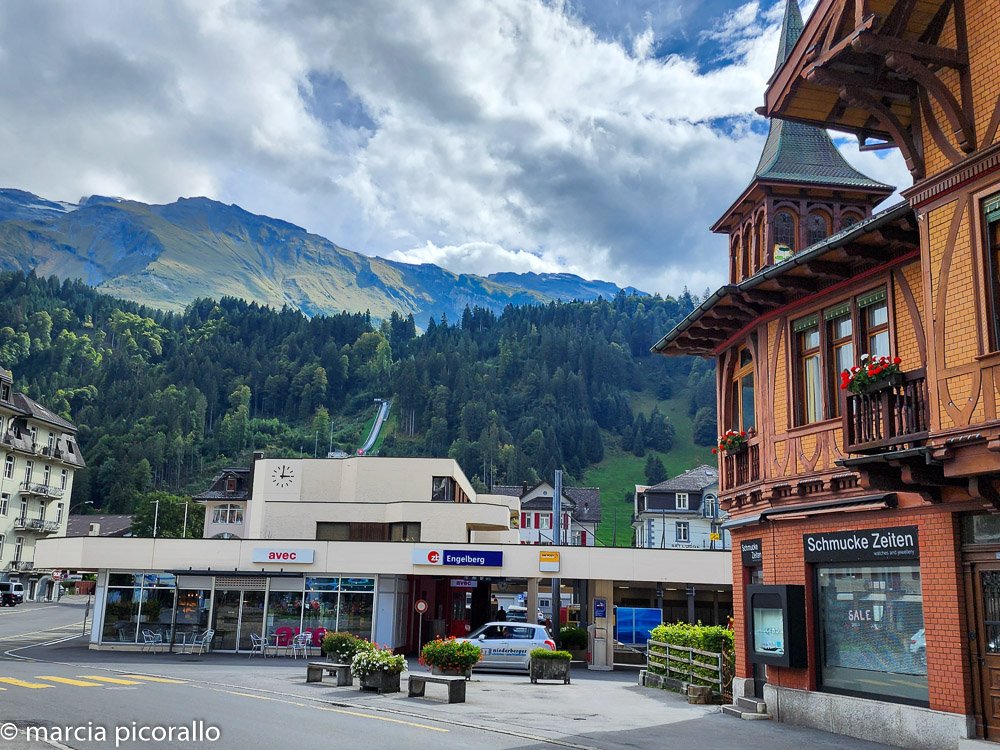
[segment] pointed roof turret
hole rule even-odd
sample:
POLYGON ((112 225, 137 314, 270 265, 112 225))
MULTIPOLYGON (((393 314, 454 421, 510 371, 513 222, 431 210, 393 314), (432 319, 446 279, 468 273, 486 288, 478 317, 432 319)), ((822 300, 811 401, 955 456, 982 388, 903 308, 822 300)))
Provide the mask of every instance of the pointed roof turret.
MULTIPOLYGON (((869 178, 852 167, 840 153, 825 130, 801 123, 771 119, 767 140, 753 177, 762 180, 813 184, 891 192, 893 188, 869 178)), ((787 0, 780 37, 776 69, 784 63, 802 32, 803 22, 797 0, 787 0)))

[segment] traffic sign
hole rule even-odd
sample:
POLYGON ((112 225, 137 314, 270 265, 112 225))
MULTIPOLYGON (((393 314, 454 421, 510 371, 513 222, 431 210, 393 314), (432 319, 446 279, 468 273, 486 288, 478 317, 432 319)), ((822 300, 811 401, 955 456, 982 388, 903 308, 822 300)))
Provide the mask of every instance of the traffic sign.
POLYGON ((428 609, 428 605, 427 601, 422 599, 415 600, 414 607, 415 611, 420 614, 424 614, 428 609))

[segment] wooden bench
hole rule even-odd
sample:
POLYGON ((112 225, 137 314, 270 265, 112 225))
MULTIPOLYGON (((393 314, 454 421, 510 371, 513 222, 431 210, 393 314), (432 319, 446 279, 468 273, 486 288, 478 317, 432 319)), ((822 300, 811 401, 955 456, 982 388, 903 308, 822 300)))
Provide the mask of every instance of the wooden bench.
POLYGON ((308 662, 307 666, 306 683, 322 682, 324 672, 336 675, 336 684, 338 687, 343 686, 353 686, 353 676, 351 673, 351 665, 328 662, 308 662))
POLYGON ((417 674, 410 674, 408 681, 408 697, 423 697, 425 693, 425 686, 428 682, 448 685, 448 703, 466 702, 466 678, 462 676, 452 676, 417 674))

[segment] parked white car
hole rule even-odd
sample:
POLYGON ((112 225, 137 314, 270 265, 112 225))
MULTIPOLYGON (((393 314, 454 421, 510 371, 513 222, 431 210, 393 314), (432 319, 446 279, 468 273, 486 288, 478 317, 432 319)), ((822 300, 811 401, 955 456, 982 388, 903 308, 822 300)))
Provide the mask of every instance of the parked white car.
POLYGON ((483 653, 482 659, 475 668, 528 671, 530 667, 530 652, 537 648, 547 648, 555 651, 555 643, 543 625, 506 621, 496 621, 487 623, 472 633, 468 637, 456 640, 471 642, 480 647, 483 653))

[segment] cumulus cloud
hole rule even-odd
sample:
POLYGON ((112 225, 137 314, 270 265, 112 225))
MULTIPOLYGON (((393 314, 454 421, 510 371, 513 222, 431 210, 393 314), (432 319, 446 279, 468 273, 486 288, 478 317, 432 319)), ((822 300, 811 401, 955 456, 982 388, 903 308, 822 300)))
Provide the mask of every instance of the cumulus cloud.
MULTIPOLYGON (((160 202, 198 193, 292 221, 357 251, 416 262, 435 262, 457 271, 568 271, 668 294, 723 282, 725 243, 706 229, 747 183, 762 147, 763 135, 749 124, 774 64, 780 10, 775 3, 731 5, 705 37, 716 60, 700 59, 697 43, 687 52, 657 53, 668 19, 680 18, 693 3, 626 3, 637 20, 618 34, 603 33, 581 7, 538 0, 330 3, 317 0, 120 3, 0 3, 0 96, 6 114, 0 125, 0 182, 61 200, 98 192, 160 202)), ((879 180, 906 174, 898 160, 853 151, 846 156, 879 180)))

